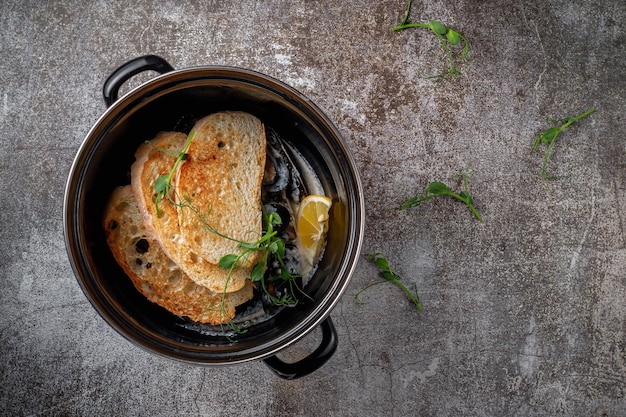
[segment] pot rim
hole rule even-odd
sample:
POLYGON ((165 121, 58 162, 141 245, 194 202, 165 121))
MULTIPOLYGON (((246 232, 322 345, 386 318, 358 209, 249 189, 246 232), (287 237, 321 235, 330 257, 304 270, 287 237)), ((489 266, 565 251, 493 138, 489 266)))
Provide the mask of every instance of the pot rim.
MULTIPOLYGON (((220 65, 205 65, 173 70, 159 75, 131 89, 112 103, 92 126, 77 150, 66 182, 63 209, 63 221, 65 242, 72 269, 81 288, 94 308, 121 336, 152 353, 189 363, 207 365, 236 364, 271 357, 300 340, 327 319, 345 291, 356 268, 362 247, 365 225, 363 187, 354 158, 340 132, 323 111, 302 93, 285 83, 270 76, 250 69, 220 65), (259 79, 263 82, 253 82, 257 86, 283 96, 296 97, 290 104, 308 108, 334 137, 334 144, 341 148, 341 157, 346 160, 351 176, 350 181, 355 191, 349 195, 351 202, 356 208, 357 218, 352 219, 352 236, 346 248, 341 267, 334 278, 328 296, 316 304, 303 320, 295 325, 285 334, 280 336, 281 344, 271 340, 263 346, 254 346, 254 354, 228 355, 217 360, 207 360, 201 356, 204 350, 185 345, 181 351, 155 349, 153 338, 159 335, 147 335, 128 332, 125 326, 121 325, 115 311, 103 307, 103 297, 83 275, 89 272, 89 266, 83 258, 81 236, 75 226, 80 204, 76 202, 89 162, 89 155, 97 149, 101 137, 106 135, 106 128, 113 124, 121 111, 131 109, 148 94, 154 95, 156 87, 163 89, 182 81, 189 83, 195 80, 220 79, 227 77, 236 81, 249 83, 249 79, 259 79)), ((105 300, 105 302, 115 304, 115 300, 105 300)))

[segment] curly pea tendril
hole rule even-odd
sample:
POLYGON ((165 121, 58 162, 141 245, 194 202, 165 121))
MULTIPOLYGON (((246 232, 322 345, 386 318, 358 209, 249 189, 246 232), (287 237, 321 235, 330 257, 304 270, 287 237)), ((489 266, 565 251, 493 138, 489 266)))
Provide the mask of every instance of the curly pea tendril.
POLYGON ((427 23, 413 23, 409 21, 409 17, 412 0, 409 0, 407 6, 405 13, 400 24, 392 28, 393 32, 413 28, 425 28, 431 30, 439 40, 447 56, 449 68, 447 72, 431 75, 423 78, 435 81, 440 80, 448 76, 455 76, 460 74, 468 67, 471 62, 469 55, 470 44, 466 37, 460 33, 448 27, 436 20, 431 20, 427 23), (462 41, 464 47, 460 54, 455 56, 448 44, 453 47, 459 45, 462 41), (461 69, 457 68, 463 63, 467 63, 466 67, 461 69))

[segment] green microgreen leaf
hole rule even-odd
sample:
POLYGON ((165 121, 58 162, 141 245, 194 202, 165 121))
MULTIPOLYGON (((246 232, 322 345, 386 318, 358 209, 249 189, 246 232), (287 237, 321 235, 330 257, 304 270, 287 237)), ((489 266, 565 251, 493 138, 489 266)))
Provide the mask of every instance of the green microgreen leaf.
POLYGON ((276 240, 271 243, 270 247, 270 251, 274 254, 276 254, 280 259, 284 258, 285 254, 285 245, 283 241, 281 240, 276 240))
POLYGON ((239 256, 235 254, 227 254, 220 258, 219 262, 218 263, 219 268, 223 270, 229 270, 233 269, 236 263, 239 259, 239 256))
POLYGON ((467 192, 463 191, 462 190, 459 194, 459 195, 468 202, 466 203, 473 204, 473 198, 467 192))
MULTIPOLYGON (((390 271, 384 270, 380 272, 380 274, 381 276, 388 281, 393 282, 399 281, 400 279, 401 278, 394 273, 390 271)), ((381 268, 379 264, 378 266, 380 268, 381 268)))
POLYGON ((272 225, 282 225, 282 219, 280 215, 276 212, 271 212, 273 213, 269 213, 269 223, 272 225))
POLYGON ((397 209, 404 210, 419 206, 424 202, 439 196, 449 196, 465 204, 472 213, 473 213, 477 220, 482 221, 482 218, 474 206, 473 199, 469 192, 467 184, 467 174, 463 173, 460 174, 463 184, 463 190, 458 193, 453 192, 444 182, 435 181, 430 183, 421 194, 417 194, 403 201, 397 209))
POLYGON ((546 168, 554 145, 557 138, 560 133, 572 124, 596 111, 592 108, 578 115, 558 120, 552 120, 553 123, 561 124, 558 126, 554 126, 542 132, 535 137, 532 148, 533 151, 537 150, 540 143, 544 143, 548 145, 543 161, 541 172, 542 179, 548 179, 548 176, 546 172, 546 168))
POLYGON ((435 20, 431 20, 429 21, 430 27, 436 34, 440 35, 444 35, 448 32, 448 28, 446 26, 439 22, 435 20))
MULTIPOLYGON (((171 182, 181 162, 189 158, 187 152, 194 136, 194 131, 192 130, 188 136, 187 140, 183 148, 180 152, 174 153, 177 157, 169 174, 157 177, 154 184, 154 190, 157 194, 155 200, 155 206, 157 215, 161 215, 162 211, 159 206, 159 203, 163 201, 165 196, 172 204, 176 204, 174 199, 170 193, 172 187, 171 182)), ((172 153, 169 149, 167 153, 172 153)), ((155 147, 156 150, 162 150, 160 149, 155 147)))
POLYGON ((448 41, 451 45, 456 46, 460 41, 460 35, 459 33, 455 31, 450 29, 451 30, 448 30, 446 34, 445 34, 448 41))
POLYGON ((401 277, 392 271, 386 258, 379 252, 367 256, 367 259, 375 263, 379 270, 379 276, 383 278, 383 280, 368 285, 359 291, 354 297, 354 301, 358 304, 363 304, 365 303, 358 298, 363 292, 372 287, 387 282, 391 282, 400 288, 417 308, 421 312, 423 308, 420 302, 417 290, 414 295, 402 282, 401 277))
POLYGON ((469 42, 461 33, 446 26, 442 23, 436 20, 431 20, 427 23, 414 23, 410 22, 409 18, 412 0, 409 0, 404 14, 399 25, 392 28, 393 31, 397 31, 412 28, 423 28, 431 30, 434 35, 438 38, 448 59, 448 71, 443 73, 431 75, 423 78, 435 81, 437 81, 449 76, 455 76, 462 73, 471 63, 471 59, 469 59, 469 50, 470 46, 469 42), (453 47, 458 46, 462 41, 463 49, 461 53, 453 54, 448 44, 453 47), (456 67, 462 64, 466 66, 461 70, 456 67))
POLYGON ((442 182, 434 181, 436 182, 431 182, 426 188, 424 192, 425 194, 429 194, 440 195, 451 192, 450 188, 444 183, 442 182))
POLYGON ((154 190, 158 193, 162 193, 166 192, 169 187, 168 176, 166 175, 160 175, 156 180, 154 186, 154 190))
POLYGON ((261 262, 256 265, 252 269, 250 277, 251 281, 256 282, 262 280, 264 276, 265 268, 265 262, 261 262))
POLYGON ((390 267, 388 262, 387 259, 381 256, 382 257, 375 257, 374 259, 377 266, 382 270, 390 270, 390 267))
POLYGON ((556 138, 561 131, 560 127, 553 127, 540 134, 541 142, 544 143, 549 143, 556 139, 556 138))
POLYGON ((292 277, 291 273, 290 273, 286 268, 281 270, 281 278, 282 278, 286 280, 290 280, 292 277))

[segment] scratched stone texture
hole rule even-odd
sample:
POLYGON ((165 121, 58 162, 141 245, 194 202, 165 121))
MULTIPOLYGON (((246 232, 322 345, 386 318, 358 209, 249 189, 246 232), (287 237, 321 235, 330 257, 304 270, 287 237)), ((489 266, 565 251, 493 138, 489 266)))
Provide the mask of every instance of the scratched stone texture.
MULTIPOLYGON (((471 43, 472 64, 462 75, 434 83, 423 76, 446 69, 446 57, 433 34, 422 28, 393 33, 405 10, 406 0, 304 1, 37 1, 7 0, 0 2, 0 284, 0 414, 21 416, 151 415, 246 416, 625 416, 626 410, 626 5, 622 0, 567 1, 460 0, 455 2, 414 1, 410 17, 415 23, 436 19, 464 34, 471 43), (424 309, 420 314, 399 289, 391 284, 378 285, 362 295, 363 306, 352 298, 363 287, 377 280, 377 269, 362 256, 347 291, 331 314, 339 335, 339 348, 327 364, 310 376, 294 381, 279 380, 260 362, 217 368, 197 367, 169 360, 140 349, 115 332, 92 308, 77 283, 66 255, 62 219, 64 185, 79 144, 105 109, 100 92, 105 77, 127 60, 148 53, 160 55, 177 68, 214 64, 248 68, 273 76, 297 88, 326 112, 340 130, 355 157, 365 189, 366 222, 362 254, 382 252, 409 287, 418 289, 424 309), (470 172, 469 190, 484 221, 478 222, 462 203, 444 198, 430 200, 418 208, 400 212, 393 208, 434 180, 443 181, 459 191, 459 172, 470 172), (531 152, 534 136, 552 125, 547 120, 576 115, 592 107, 598 111, 561 132, 548 165, 549 181, 540 177, 545 145, 531 152)), ((283 354, 287 357, 305 355, 320 338, 315 331, 283 354)), ((141 74, 126 85, 130 89, 155 75, 141 74)))

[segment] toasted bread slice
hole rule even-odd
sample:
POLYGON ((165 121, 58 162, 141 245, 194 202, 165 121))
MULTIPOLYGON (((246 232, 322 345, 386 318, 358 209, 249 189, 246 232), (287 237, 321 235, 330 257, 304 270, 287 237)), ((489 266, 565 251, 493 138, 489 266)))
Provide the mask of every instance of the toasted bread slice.
MULTIPOLYGON (((152 239, 157 240, 167 256, 173 261, 195 282, 199 285, 204 286, 215 292, 231 292, 239 290, 246 284, 246 280, 250 275, 250 268, 236 268, 229 277, 228 271, 221 270, 216 263, 211 263, 200 254, 196 254, 197 250, 190 247, 189 242, 183 236, 180 229, 178 213, 178 206, 166 197, 160 202, 157 210, 156 199, 155 182, 160 176, 169 174, 173 167, 177 158, 177 153, 182 150, 187 139, 185 134, 178 132, 159 132, 151 142, 142 144, 135 153, 136 160, 131 167, 131 185, 148 234, 152 239)), ((179 194, 177 189, 173 188, 170 193, 171 199, 176 199, 179 194)))
MULTIPOLYGON (((176 176, 176 188, 181 198, 188 198, 193 206, 202 214, 202 218, 184 207, 179 207, 179 222, 183 239, 188 242, 191 250, 198 257, 217 264, 224 255, 241 253, 241 249, 237 248, 238 241, 255 242, 262 236, 262 217, 261 186, 265 166, 266 144, 265 130, 261 121, 253 115, 242 112, 220 112, 201 118, 192 129, 194 135, 188 151, 189 156, 181 166, 176 176), (207 230, 207 225, 217 231, 220 235, 207 230)), ((249 267, 254 264, 257 253, 253 253, 243 264, 249 267)))
POLYGON ((130 278, 136 289, 149 300, 160 305, 174 314, 187 317, 196 322, 215 324, 222 324, 232 319, 235 314, 235 307, 252 298, 252 284, 249 280, 241 290, 229 293, 213 292, 205 287, 198 285, 182 272, 175 263, 170 260, 162 250, 158 242, 149 236, 143 224, 143 220, 130 186, 123 186, 115 189, 106 208, 103 222, 108 244, 116 260, 130 278))

